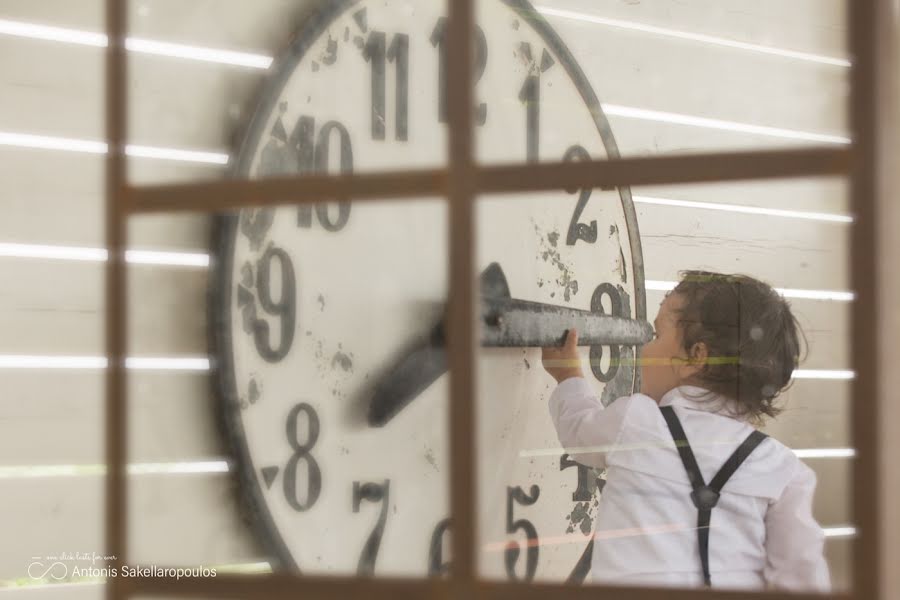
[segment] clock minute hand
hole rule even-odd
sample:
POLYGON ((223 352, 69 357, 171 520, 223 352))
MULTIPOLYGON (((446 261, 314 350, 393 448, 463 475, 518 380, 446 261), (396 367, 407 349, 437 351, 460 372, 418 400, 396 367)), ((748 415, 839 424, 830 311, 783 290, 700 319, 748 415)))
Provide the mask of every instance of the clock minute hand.
MULTIPOLYGON (((566 329, 573 326, 578 328, 580 345, 616 344, 621 345, 640 345, 652 339, 652 328, 647 322, 603 315, 595 312, 510 298, 505 278, 498 264, 494 263, 483 272, 481 289, 482 345, 493 347, 541 347, 560 346, 564 343, 566 329)), ((447 360, 443 320, 433 329, 429 340, 421 344, 399 362, 377 386, 369 408, 368 421, 371 426, 383 426, 447 370, 447 360)))

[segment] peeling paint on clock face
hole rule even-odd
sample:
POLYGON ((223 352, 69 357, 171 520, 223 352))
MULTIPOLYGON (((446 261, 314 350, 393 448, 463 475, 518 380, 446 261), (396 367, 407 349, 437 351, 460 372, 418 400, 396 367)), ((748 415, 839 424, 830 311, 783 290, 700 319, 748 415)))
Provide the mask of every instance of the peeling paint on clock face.
MULTIPOLYGON (((447 213, 440 198, 415 202, 337 202, 242 211, 219 222, 212 322, 226 422, 237 455, 240 477, 263 539, 282 565, 305 572, 397 576, 443 575, 450 563, 448 397, 447 375, 440 376, 383 427, 371 428, 364 418, 375 388, 396 363, 426 341, 444 313, 447 291, 447 213)), ((235 167, 239 177, 320 172, 341 173, 443 165, 446 153, 444 2, 391 3, 361 0, 338 2, 314 19, 275 66, 235 167)), ((478 357, 478 542, 480 572, 487 578, 562 581, 572 574, 586 549, 601 502, 602 476, 570 459, 559 445, 545 407, 554 383, 541 367, 539 348, 483 348, 478 357)), ((539 194, 482 198, 477 205, 477 268, 498 263, 514 298, 645 319, 643 268, 634 210, 628 190, 571 189, 539 194)), ((475 118, 479 161, 582 160, 618 155, 596 97, 564 45, 524 0, 484 0, 478 3, 475 118)), ((582 348, 586 374, 605 405, 636 386, 633 347, 582 348)))

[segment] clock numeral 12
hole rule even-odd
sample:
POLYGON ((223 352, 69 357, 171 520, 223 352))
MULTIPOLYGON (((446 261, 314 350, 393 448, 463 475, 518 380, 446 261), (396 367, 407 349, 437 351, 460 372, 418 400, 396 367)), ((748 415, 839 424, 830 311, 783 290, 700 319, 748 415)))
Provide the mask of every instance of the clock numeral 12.
MULTIPOLYGON (((316 126, 314 117, 300 115, 289 139, 289 145, 296 153, 299 173, 311 173, 326 174, 330 173, 331 142, 336 134, 339 145, 339 161, 337 172, 341 174, 349 174, 353 172, 353 153, 350 135, 345 126, 336 121, 329 121, 325 123, 316 136, 315 131, 316 126)), ((305 204, 298 207, 297 218, 297 226, 303 228, 311 228, 313 224, 313 213, 325 231, 336 232, 344 228, 349 219, 351 208, 350 201, 337 202, 338 215, 333 219, 328 204, 305 204)))
POLYGON ((592 499, 594 491, 602 489, 603 481, 594 475, 590 467, 581 464, 572 459, 568 454, 563 454, 560 458, 560 472, 574 466, 577 468, 577 486, 576 490, 572 495, 573 502, 586 502, 592 499))
MULTIPOLYGON (((440 123, 448 123, 446 85, 447 61, 446 30, 447 22, 446 17, 440 17, 430 37, 430 42, 438 51, 438 117, 440 123)), ((475 56, 474 75, 476 84, 480 80, 484 73, 486 67, 488 52, 486 37, 482 29, 477 25, 474 38, 475 46, 475 56)), ((476 105, 474 121, 476 125, 484 125, 486 121, 487 107, 483 102, 476 105)))
POLYGON ((380 484, 368 482, 364 483, 357 481, 353 482, 352 508, 354 513, 358 513, 362 502, 367 501, 382 504, 379 517, 365 544, 359 560, 357 571, 359 575, 370 576, 374 574, 375 564, 380 546, 388 514, 390 480, 386 480, 380 484))
POLYGON ((515 504, 519 504, 523 506, 529 506, 536 503, 540 494, 540 488, 536 485, 532 485, 527 495, 521 487, 507 487, 506 529, 507 533, 514 533, 520 530, 525 532, 527 540, 526 545, 526 564, 525 575, 520 578, 515 574, 515 566, 521 553, 519 544, 511 540, 507 545, 504 555, 506 571, 509 579, 529 581, 534 577, 537 568, 539 553, 539 543, 537 531, 533 523, 526 519, 513 520, 513 515, 515 504))
POLYGON ((409 57, 409 36, 405 34, 395 34, 389 48, 385 32, 371 31, 363 51, 364 58, 371 63, 371 128, 372 138, 376 140, 384 140, 386 136, 385 132, 386 96, 386 68, 388 60, 396 65, 395 112, 396 125, 395 138, 400 141, 406 141, 408 137, 409 57))
POLYGON ((277 347, 272 347, 269 323, 264 319, 255 319, 253 323, 254 342, 260 356, 269 363, 279 362, 286 356, 291 348, 295 330, 296 308, 296 287, 294 269, 289 255, 281 248, 269 246, 257 264, 257 287, 260 304, 265 312, 280 319, 280 339, 277 347), (273 259, 277 259, 280 269, 280 297, 277 302, 272 298, 271 273, 273 259))
POLYGON ((287 464, 283 480, 284 493, 286 501, 295 511, 302 512, 308 510, 317 502, 321 489, 321 472, 317 462, 310 453, 318 440, 320 429, 320 423, 316 411, 308 403, 299 403, 290 412, 287 419, 286 431, 289 444, 294 451, 287 464), (301 461, 306 464, 306 498, 302 501, 298 500, 296 483, 297 475, 297 469, 301 461), (297 425, 300 413, 306 414, 307 430, 306 441, 302 444, 298 439, 297 425))

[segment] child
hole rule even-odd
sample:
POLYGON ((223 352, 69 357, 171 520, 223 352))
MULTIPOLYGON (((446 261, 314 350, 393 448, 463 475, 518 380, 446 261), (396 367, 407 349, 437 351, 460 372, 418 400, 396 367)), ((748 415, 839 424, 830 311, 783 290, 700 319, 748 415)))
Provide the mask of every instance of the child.
POLYGON ((816 475, 784 445, 756 431, 751 425, 779 412, 774 400, 788 384, 799 359, 798 325, 787 304, 770 286, 749 277, 690 271, 663 301, 654 324, 656 336, 641 351, 641 392, 615 400, 604 409, 581 371, 576 330, 569 330, 564 347, 543 349, 544 368, 559 382, 550 399, 550 412, 561 443, 583 464, 608 471, 596 521, 591 575, 596 582, 658 586, 701 586, 829 591, 830 577, 823 555, 824 534, 810 513, 816 475))

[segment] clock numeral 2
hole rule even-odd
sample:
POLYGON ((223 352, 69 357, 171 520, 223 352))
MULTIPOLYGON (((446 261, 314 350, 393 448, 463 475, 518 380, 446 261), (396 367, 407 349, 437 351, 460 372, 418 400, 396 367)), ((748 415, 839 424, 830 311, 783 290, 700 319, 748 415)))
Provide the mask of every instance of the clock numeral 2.
POLYGON ((595 490, 601 490, 603 486, 603 481, 595 476, 590 467, 578 463, 567 454, 563 454, 560 458, 560 472, 574 466, 577 468, 577 486, 576 490, 572 495, 573 502, 585 502, 591 500, 595 490))
MULTIPOLYGON (((595 243, 597 239, 598 229, 596 220, 592 220, 590 224, 580 223, 579 219, 591 196, 593 190, 589 188, 565 188, 568 193, 579 193, 579 199, 569 225, 566 241, 567 245, 574 245, 580 239, 590 244, 595 243)), ((587 150, 581 146, 576 144, 570 147, 563 156, 563 161, 590 161, 591 157, 587 150)))
POLYGON ((359 560, 357 573, 366 577, 373 575, 376 561, 388 514, 390 481, 386 479, 383 483, 379 484, 369 482, 363 483, 354 480, 353 488, 352 508, 354 513, 358 513, 362 502, 367 501, 382 504, 379 517, 365 544, 359 560))
POLYGON ((451 565, 450 561, 444 561, 444 542, 445 534, 449 533, 451 522, 451 518, 446 518, 438 523, 432 535, 429 547, 428 575, 433 577, 447 574, 450 570, 451 565))
POLYGON ((536 485, 532 485, 529 494, 525 493, 521 487, 507 487, 506 529, 507 533, 514 533, 521 530, 525 532, 527 540, 526 545, 526 567, 524 576, 520 578, 515 574, 515 566, 521 553, 519 543, 514 541, 508 543, 504 554, 506 573, 510 579, 529 581, 534 577, 537 568, 539 553, 539 543, 537 531, 532 523, 526 519, 513 520, 513 515, 515 504, 519 504, 523 506, 529 506, 536 503, 540 494, 540 488, 536 485))
MULTIPOLYGON (((447 60, 446 31, 447 21, 446 17, 441 17, 437 22, 430 38, 431 45, 438 49, 438 117, 440 123, 448 123, 446 85, 447 60)), ((474 40, 475 44, 475 56, 474 75, 476 84, 480 80, 484 73, 486 67, 488 52, 486 37, 482 29, 476 25, 474 40)), ((476 106, 474 119, 475 125, 484 125, 486 121, 487 108, 486 103, 481 102, 476 106)))
MULTIPOLYGON (((621 346, 616 345, 608 346, 610 353, 610 360, 608 369, 604 372, 601 365, 604 345, 591 346, 589 355, 592 372, 601 382, 608 383, 614 378, 618 370, 621 357, 621 346)), ((591 301, 591 311, 606 314, 601 301, 606 295, 611 301, 611 316, 618 317, 623 315, 623 301, 616 287, 607 282, 600 285, 595 289, 591 301)))
POLYGON ((363 51, 364 58, 371 63, 371 131, 373 140, 385 140, 386 86, 386 67, 388 60, 396 65, 395 117, 396 121, 395 139, 405 142, 408 138, 408 120, 409 36, 405 34, 396 34, 388 48, 385 32, 371 31, 363 51))
POLYGON ((272 347, 269 323, 264 319, 257 319, 253 322, 254 342, 260 356, 268 362, 278 362, 288 354, 294 337, 296 314, 296 288, 294 271, 290 257, 283 249, 269 246, 259 261, 257 267, 257 287, 260 304, 265 312, 280 319, 280 339, 277 347, 272 347), (272 298, 271 279, 272 261, 277 258, 280 269, 280 297, 277 302, 272 298))
POLYGON ((320 431, 320 423, 316 411, 308 403, 300 403, 295 406, 288 415, 286 429, 288 442, 294 451, 287 463, 283 480, 285 499, 292 508, 299 512, 306 511, 316 503, 321 490, 321 472, 317 462, 310 453, 317 441, 320 431), (297 476, 297 469, 301 461, 306 464, 306 498, 302 501, 298 499, 296 482, 297 476), (300 413, 304 413, 306 417, 307 429, 306 441, 302 444, 298 439, 297 427, 300 413))
MULTIPOLYGON (((300 116, 289 138, 290 147, 296 152, 299 173, 310 173, 327 174, 333 170, 330 168, 331 142, 336 133, 339 146, 339 163, 337 172, 341 174, 349 174, 353 172, 353 154, 350 136, 345 126, 336 121, 327 121, 315 136, 315 118, 308 116, 300 116)), ((337 202, 338 214, 332 219, 328 204, 305 204, 298 207, 297 218, 297 225, 302 228, 312 228, 314 212, 321 226, 328 232, 337 232, 344 228, 349 219, 351 208, 350 201, 337 202)))

